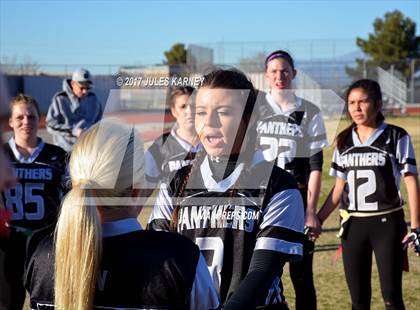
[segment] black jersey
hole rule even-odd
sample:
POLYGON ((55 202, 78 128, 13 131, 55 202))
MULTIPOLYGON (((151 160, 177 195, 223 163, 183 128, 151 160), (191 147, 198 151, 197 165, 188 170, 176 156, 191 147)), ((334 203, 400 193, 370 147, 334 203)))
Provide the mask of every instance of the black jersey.
MULTIPOLYGON (((122 227, 126 232, 115 234, 115 227, 112 235, 104 233, 102 259, 97 281, 94 301, 95 309, 216 309, 219 305, 218 297, 203 259, 197 246, 185 237, 173 233, 138 230, 127 230, 127 226, 133 226, 134 218, 104 224, 122 227)), ((54 264, 53 235, 48 235, 40 242, 38 247, 34 247, 29 243, 28 249, 33 251, 28 259, 25 274, 25 286, 30 295, 32 309, 51 309, 54 301, 54 264)))
POLYGON ((266 94, 262 93, 258 99, 259 119, 257 123, 257 148, 261 149, 265 160, 270 161, 275 161, 278 166, 293 174, 298 182, 302 184, 307 184, 309 175, 312 170, 322 170, 322 149, 328 145, 322 114, 317 106, 307 101, 297 97, 295 106, 287 111, 283 111, 274 100, 269 93, 266 94))
MULTIPOLYGON (((15 293, 21 290, 24 302, 24 291, 22 280, 26 250, 27 236, 36 230, 55 224, 63 191, 62 178, 65 173, 65 151, 56 146, 39 142, 32 155, 26 158, 19 153, 12 137, 4 147, 14 165, 18 182, 13 188, 5 190, 2 194, 2 203, 12 214, 10 226, 11 232, 8 238, 0 241, 0 255, 4 259, 0 265, 0 294, 4 294, 8 287, 15 293)), ((19 302, 15 300, 11 302, 19 302)))
POLYGON ((164 134, 154 141, 154 142, 146 152, 145 161, 145 170, 146 178, 149 183, 155 184, 164 179, 172 177, 175 173, 175 172, 183 167, 191 164, 197 152, 201 149, 201 145, 195 147, 191 145, 177 136, 174 129, 172 131, 164 134))
POLYGON ((417 174, 417 170, 414 152, 409 136, 405 130, 396 126, 382 123, 374 132, 365 143, 361 143, 354 129, 345 137, 345 142, 343 147, 335 149, 331 166, 330 175, 338 177, 347 181, 344 191, 341 207, 350 211, 369 212, 374 212, 392 209, 402 205, 402 200, 400 196, 400 176, 409 173, 417 174))
MULTIPOLYGON (((207 156, 191 174, 184 193, 177 193, 190 167, 184 168, 177 173, 170 184, 163 183, 149 222, 149 228, 157 230, 168 230, 175 204, 179 205, 177 231, 194 241, 200 248, 205 256, 210 273, 221 297, 221 302, 225 302, 233 293, 247 274, 249 265, 254 252, 258 250, 270 250, 285 253, 289 258, 302 255, 303 206, 300 194, 296 187, 296 183, 292 176, 283 170, 264 161, 248 169, 244 169, 244 164, 240 163, 227 178, 217 182, 213 179, 209 164, 209 160, 207 156)), ((280 279, 278 277, 267 295, 266 303, 275 303, 283 301, 280 279)))
POLYGON ((13 138, 3 146, 10 157, 15 170, 18 182, 14 187, 6 190, 2 194, 4 206, 12 212, 11 225, 18 230, 22 228, 28 230, 33 230, 42 228, 53 223, 55 223, 63 194, 63 178, 65 174, 65 162, 66 152, 58 146, 40 142, 32 155, 28 158, 23 158, 17 150, 13 138))

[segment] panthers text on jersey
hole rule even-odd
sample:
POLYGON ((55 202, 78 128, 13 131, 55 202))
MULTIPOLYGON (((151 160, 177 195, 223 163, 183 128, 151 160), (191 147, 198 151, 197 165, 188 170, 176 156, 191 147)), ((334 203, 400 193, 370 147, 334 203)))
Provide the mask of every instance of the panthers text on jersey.
POLYGON ((2 192, 2 204, 11 212, 10 233, 9 237, 0 241, 0 258, 2 262, 0 268, 0 296, 0 308, 5 305, 8 309, 10 304, 24 303, 25 297, 25 292, 22 281, 26 251, 27 236, 44 227, 55 224, 63 192, 62 180, 65 173, 65 160, 66 152, 59 147, 44 143, 40 140, 32 155, 24 158, 19 152, 12 137, 4 147, 15 168, 17 182, 15 186, 2 192), (11 298, 3 301, 2 296, 11 298))
POLYGON ((414 152, 409 136, 405 130, 396 126, 382 123, 374 132, 365 143, 361 143, 354 129, 345 138, 344 147, 335 149, 331 166, 330 175, 341 178, 347 181, 343 195, 341 207, 350 211, 371 212, 384 211, 399 207, 403 204, 400 195, 400 176, 409 173, 417 174, 417 170, 414 152))
POLYGON ((319 155, 323 148, 328 145, 326 132, 321 111, 317 106, 307 101, 297 97, 294 107, 287 111, 283 111, 274 100, 269 93, 265 94, 263 93, 259 97, 257 102, 259 111, 259 119, 257 122, 257 148, 261 149, 265 160, 270 161, 275 161, 278 166, 293 174, 297 181, 302 184, 307 184, 310 171, 315 170, 322 170, 322 156, 319 155))
POLYGON ((39 229, 51 224, 55 223, 63 194, 64 184, 66 153, 63 149, 54 145, 48 144, 41 141, 40 142, 31 156, 27 158, 23 157, 18 151, 13 138, 4 146, 6 151, 11 159, 18 180, 17 184, 13 187, 4 191, 2 195, 4 206, 11 211, 12 215, 11 222, 12 228, 33 230, 39 229))
MULTIPOLYGON (((207 155, 193 170, 188 180, 184 193, 178 193, 180 186, 192 167, 185 167, 178 172, 170 183, 162 183, 159 194, 149 221, 149 228, 157 230, 168 230, 175 204, 179 206, 177 231, 195 242, 200 248, 205 258, 214 282, 219 291, 223 303, 232 295, 246 275, 254 250, 271 250, 283 253, 292 259, 302 255, 303 227, 303 204, 301 196, 291 175, 270 163, 263 161, 246 169, 243 163, 239 163, 230 175, 219 182, 214 181, 207 155)), ((266 303, 277 303, 283 301, 280 278, 278 277, 267 295, 266 303)))

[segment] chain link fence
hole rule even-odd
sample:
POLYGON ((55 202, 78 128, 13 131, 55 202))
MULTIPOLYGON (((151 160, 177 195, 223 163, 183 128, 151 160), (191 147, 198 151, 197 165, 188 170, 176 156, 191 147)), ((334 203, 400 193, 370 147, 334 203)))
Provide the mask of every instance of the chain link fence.
POLYGON ((298 73, 293 86, 299 90, 330 90, 342 97, 349 84, 357 79, 366 78, 377 80, 380 84, 383 92, 385 109, 390 112, 406 113, 409 106, 420 105, 420 59, 408 59, 396 62, 386 62, 371 64, 362 53, 358 52, 354 39, 338 39, 334 40, 304 40, 265 42, 223 42, 192 44, 188 45, 187 64, 182 66, 153 65, 145 66, 127 66, 116 64, 97 65, 83 64, 38 64, 31 62, 26 64, 0 63, 0 68, 7 76, 12 95, 19 92, 30 92, 41 101, 41 107, 48 106, 50 99, 55 92, 61 90, 62 79, 69 78, 73 71, 82 67, 91 70, 95 78, 95 91, 104 103, 111 89, 128 89, 123 99, 125 106, 139 107, 139 100, 143 99, 142 109, 165 108, 168 87, 156 85, 146 87, 155 89, 151 98, 146 91, 140 93, 135 91, 146 88, 144 83, 135 83, 142 78, 144 82, 149 78, 169 78, 173 76, 199 76, 215 67, 235 67, 245 72, 251 79, 258 89, 267 90, 268 86, 264 74, 264 61, 267 54, 278 49, 283 49, 291 53, 295 60, 298 73), (118 78, 129 83, 118 83, 118 78))

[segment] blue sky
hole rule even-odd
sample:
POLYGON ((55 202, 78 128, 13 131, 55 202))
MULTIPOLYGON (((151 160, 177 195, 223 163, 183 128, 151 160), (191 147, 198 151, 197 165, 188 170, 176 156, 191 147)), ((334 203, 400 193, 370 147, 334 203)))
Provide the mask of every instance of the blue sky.
MULTIPOLYGON (((295 55, 302 58, 309 57, 324 56, 323 47, 328 55, 333 48, 336 56, 357 50, 353 42, 357 36, 366 38, 373 29, 372 22, 377 17, 382 17, 385 12, 397 9, 419 24, 420 18, 420 1, 227 1, 80 1, 10 1, 0 0, 0 56, 17 57, 18 63, 28 56, 39 64, 85 64, 96 65, 119 64, 127 65, 160 63, 164 59, 163 52, 177 42, 188 44, 194 44, 225 41, 225 58, 235 55, 251 53, 253 47, 261 49, 261 41, 279 42, 279 48, 295 49, 295 55), (249 42, 242 46, 228 42, 249 42), (311 53, 307 50, 311 48, 310 39, 315 43, 311 53)), ((264 48, 278 45, 272 43, 264 48)))

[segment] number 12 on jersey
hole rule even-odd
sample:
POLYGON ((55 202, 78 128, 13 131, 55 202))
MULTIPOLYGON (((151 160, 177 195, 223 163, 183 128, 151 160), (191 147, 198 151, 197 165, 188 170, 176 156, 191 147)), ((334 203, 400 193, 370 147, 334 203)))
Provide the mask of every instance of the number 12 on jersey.
POLYGON ((377 188, 376 181, 375 172, 372 170, 352 170, 348 172, 347 179, 349 187, 349 210, 356 210, 356 203, 357 205, 357 210, 362 211, 374 211, 378 210, 378 202, 366 202, 366 197, 375 193, 377 188), (359 185, 357 181, 361 179, 366 179, 366 182, 359 185))

